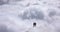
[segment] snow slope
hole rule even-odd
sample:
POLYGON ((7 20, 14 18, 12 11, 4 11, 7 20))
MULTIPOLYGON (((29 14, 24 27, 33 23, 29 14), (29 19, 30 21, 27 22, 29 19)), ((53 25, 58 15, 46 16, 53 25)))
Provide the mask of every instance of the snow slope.
POLYGON ((60 5, 60 3, 59 5, 60 1, 58 0, 0 0, 0 32, 60 32, 60 24, 59 26, 60 22, 60 7, 59 9, 60 5), (33 23, 36 22, 37 23, 36 27, 33 27, 33 23))

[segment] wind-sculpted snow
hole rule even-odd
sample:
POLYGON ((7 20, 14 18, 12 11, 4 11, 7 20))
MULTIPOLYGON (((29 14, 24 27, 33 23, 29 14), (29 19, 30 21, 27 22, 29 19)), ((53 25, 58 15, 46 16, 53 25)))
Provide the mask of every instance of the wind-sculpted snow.
POLYGON ((56 13, 55 11, 51 11, 49 14, 49 16, 53 16, 57 14, 56 13))
POLYGON ((35 8, 33 8, 28 10, 27 8, 27 10, 23 12, 23 14, 18 17, 21 17, 23 19, 35 19, 39 20, 37 19, 42 20, 44 19, 44 13, 41 11, 35 8))
POLYGON ((0 32, 60 32, 60 9, 57 8, 58 5, 59 7, 58 3, 60 3, 56 0, 0 0, 0 32), (36 25, 34 28, 33 25, 34 21, 36 24, 36 25))
POLYGON ((55 16, 56 15, 56 11, 53 9, 48 9, 50 18, 51 16, 55 16))

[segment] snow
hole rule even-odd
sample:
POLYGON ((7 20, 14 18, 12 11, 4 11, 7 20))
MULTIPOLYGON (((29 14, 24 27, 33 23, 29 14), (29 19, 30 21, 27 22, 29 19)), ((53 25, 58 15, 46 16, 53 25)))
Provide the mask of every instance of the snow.
POLYGON ((0 0, 0 32, 60 32, 60 24, 59 26, 60 22, 60 8, 57 7, 60 6, 60 3, 59 5, 60 1, 58 0, 0 0), (35 28, 34 26, 33 28, 33 23, 36 22, 37 23, 35 28))

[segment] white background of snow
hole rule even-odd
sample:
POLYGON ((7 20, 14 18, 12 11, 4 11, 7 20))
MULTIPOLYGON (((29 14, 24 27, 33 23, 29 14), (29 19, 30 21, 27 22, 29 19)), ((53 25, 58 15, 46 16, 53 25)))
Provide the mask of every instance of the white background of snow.
MULTIPOLYGON (((9 29, 11 29, 14 30, 15 32, 26 32, 26 31, 29 31, 29 32, 57 32, 57 30, 56 29, 60 28, 60 25, 59 25, 60 24, 60 16, 55 15, 55 16, 51 17, 48 16, 48 12, 47 11, 48 9, 55 9, 58 15, 59 15, 60 12, 60 9, 57 8, 57 6, 59 6, 58 2, 59 3, 59 1, 56 0, 41 0, 41 1, 38 1, 38 0, 21 0, 21 1, 17 1, 17 0, 10 0, 10 2, 8 4, 5 4, 0 6, 0 25, 7 25, 9 29), (44 13, 46 18, 48 19, 48 21, 53 22, 50 24, 47 21, 45 21, 46 19, 45 20, 22 20, 18 17, 19 14, 23 13, 26 9, 29 9, 29 8, 37 8, 37 9, 41 9, 44 13), (33 22, 37 22, 37 27, 33 28, 33 25, 32 26, 33 22), (47 4, 43 4, 44 3, 44 1, 47 2, 47 4), (33 5, 37 3, 37 5, 33 5), (48 5, 48 3, 51 3, 48 5), (51 4, 53 4, 51 5, 51 4), (59 13, 58 13, 59 12, 59 13)), ((4 0, 3 0, 4 1, 4 0)))

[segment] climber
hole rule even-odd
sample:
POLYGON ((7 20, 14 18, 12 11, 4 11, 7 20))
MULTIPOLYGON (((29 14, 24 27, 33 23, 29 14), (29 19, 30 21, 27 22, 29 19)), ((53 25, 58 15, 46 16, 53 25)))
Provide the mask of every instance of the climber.
POLYGON ((36 27, 36 22, 34 22, 33 25, 33 27, 36 27))

